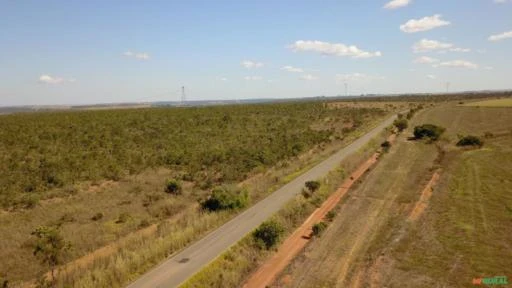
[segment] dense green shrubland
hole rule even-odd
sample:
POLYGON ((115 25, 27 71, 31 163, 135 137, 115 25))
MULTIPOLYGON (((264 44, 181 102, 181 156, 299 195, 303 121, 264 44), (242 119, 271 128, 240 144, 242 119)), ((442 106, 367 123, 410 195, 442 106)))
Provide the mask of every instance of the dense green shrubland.
POLYGON ((5 208, 24 203, 34 195, 44 195, 44 192, 56 187, 67 187, 81 181, 96 181, 105 179, 118 180, 125 176, 139 173, 145 169, 153 167, 167 167, 182 174, 183 180, 204 183, 211 185, 238 181, 244 178, 257 167, 267 167, 287 158, 295 156, 317 144, 330 140, 334 136, 343 137, 338 129, 342 122, 360 123, 367 117, 384 114, 380 109, 327 109, 320 103, 287 103, 279 104, 245 105, 198 108, 167 108, 38 113, 5 115, 0 117, 0 203, 5 208))

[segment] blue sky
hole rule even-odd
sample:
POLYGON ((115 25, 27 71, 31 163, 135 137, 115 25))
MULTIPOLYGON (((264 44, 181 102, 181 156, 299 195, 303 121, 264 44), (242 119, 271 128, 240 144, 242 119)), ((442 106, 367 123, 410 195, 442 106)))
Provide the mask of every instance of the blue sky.
POLYGON ((450 91, 512 88, 512 0, 416 0, 372 1, 368 0, 306 1, 239 1, 23 1, 0 1, 0 106, 103 103, 180 100, 180 86, 186 86, 187 98, 191 100, 306 97, 320 95, 345 95, 345 82, 350 94, 375 93, 440 92, 446 90, 446 83, 450 82, 450 91))

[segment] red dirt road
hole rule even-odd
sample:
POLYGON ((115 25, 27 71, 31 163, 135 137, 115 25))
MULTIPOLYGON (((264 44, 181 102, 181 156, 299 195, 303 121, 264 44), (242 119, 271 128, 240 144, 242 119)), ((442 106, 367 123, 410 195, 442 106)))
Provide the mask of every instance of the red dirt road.
MULTIPOLYGON (((301 226, 280 245, 278 252, 257 270, 248 280, 243 287, 246 288, 261 288, 271 284, 280 272, 284 270, 291 261, 305 246, 310 239, 312 232, 312 226, 316 223, 322 221, 326 214, 334 208, 351 187, 371 166, 377 162, 379 153, 375 153, 365 162, 358 167, 342 184, 338 190, 334 193, 317 209, 309 217, 301 226)), ((391 142, 396 138, 394 134, 387 139, 391 142)))

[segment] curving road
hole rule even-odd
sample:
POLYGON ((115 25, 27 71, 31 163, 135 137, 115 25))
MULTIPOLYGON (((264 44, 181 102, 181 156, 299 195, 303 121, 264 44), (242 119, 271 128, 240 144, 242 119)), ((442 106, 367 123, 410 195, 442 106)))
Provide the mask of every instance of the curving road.
POLYGON ((318 179, 326 175, 330 171, 338 167, 340 162, 366 144, 386 127, 390 125, 396 117, 395 115, 387 119, 367 133, 339 151, 279 189, 206 236, 163 262, 129 285, 128 288, 177 287, 204 267, 218 256, 245 236, 274 214, 285 204, 301 191, 306 181, 318 179))

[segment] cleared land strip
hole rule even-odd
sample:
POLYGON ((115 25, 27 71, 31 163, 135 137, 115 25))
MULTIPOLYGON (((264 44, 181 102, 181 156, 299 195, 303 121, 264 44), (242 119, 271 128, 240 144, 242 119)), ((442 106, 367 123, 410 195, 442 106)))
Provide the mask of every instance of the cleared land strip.
POLYGON ((298 194, 303 187, 305 182, 323 177, 330 171, 336 168, 342 160, 362 147, 389 125, 391 125, 396 116, 394 115, 386 120, 366 134, 290 182, 267 197, 203 238, 185 249, 169 258, 128 286, 130 288, 155 287, 176 287, 200 270, 227 249, 257 227, 264 221, 275 213, 286 203, 298 194))

